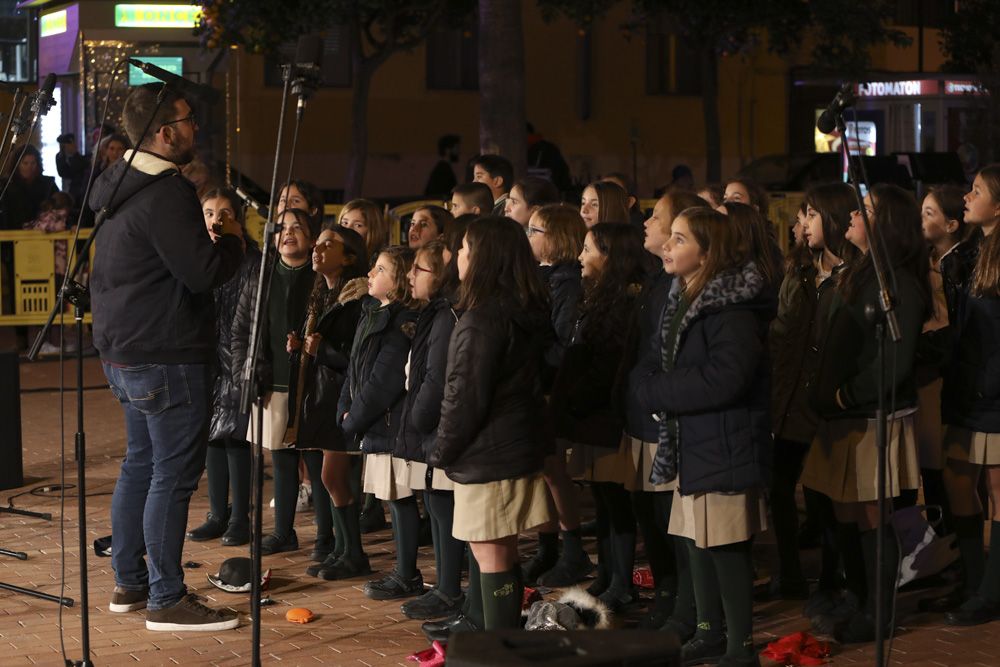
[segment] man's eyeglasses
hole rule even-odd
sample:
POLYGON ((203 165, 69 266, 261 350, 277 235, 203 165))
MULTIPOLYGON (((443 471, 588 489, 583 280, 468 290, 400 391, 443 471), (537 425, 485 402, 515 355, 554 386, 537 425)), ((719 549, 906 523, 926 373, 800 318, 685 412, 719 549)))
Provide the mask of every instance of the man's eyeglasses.
POLYGON ((195 114, 192 113, 188 116, 181 118, 165 122, 161 125, 161 129, 166 126, 187 121, 191 123, 192 127, 195 127, 197 123, 195 114))

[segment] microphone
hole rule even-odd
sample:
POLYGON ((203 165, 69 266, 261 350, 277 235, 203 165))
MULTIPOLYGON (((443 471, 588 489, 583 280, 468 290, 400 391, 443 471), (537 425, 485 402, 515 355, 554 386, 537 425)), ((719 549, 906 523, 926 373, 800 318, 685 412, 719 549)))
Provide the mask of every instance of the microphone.
POLYGON ((322 35, 314 33, 300 36, 297 43, 294 65, 297 75, 293 83, 293 94, 299 96, 296 111, 300 120, 305 110, 307 100, 318 86, 321 73, 321 66, 324 48, 324 43, 322 35))
POLYGON ((828 106, 822 113, 816 124, 817 129, 824 134, 828 134, 834 131, 836 127, 836 119, 842 113, 844 109, 852 105, 855 101, 855 97, 853 91, 853 84, 849 83, 844 83, 839 90, 834 98, 828 106))
POLYGON ((209 86, 191 81, 150 63, 133 58, 128 58, 127 62, 131 65, 136 67, 148 75, 171 86, 183 96, 196 98, 211 105, 219 100, 219 92, 209 86))
POLYGON ((268 208, 258 202, 241 188, 237 185, 234 190, 239 198, 243 201, 244 205, 253 209, 266 220, 268 216, 268 208))
POLYGON ((53 95, 56 83, 56 77, 55 73, 48 73, 41 87, 32 95, 30 105, 27 109, 27 117, 19 114, 13 121, 13 137, 10 145, 15 145, 23 132, 30 132, 32 127, 37 123, 38 119, 46 115, 54 104, 53 95))

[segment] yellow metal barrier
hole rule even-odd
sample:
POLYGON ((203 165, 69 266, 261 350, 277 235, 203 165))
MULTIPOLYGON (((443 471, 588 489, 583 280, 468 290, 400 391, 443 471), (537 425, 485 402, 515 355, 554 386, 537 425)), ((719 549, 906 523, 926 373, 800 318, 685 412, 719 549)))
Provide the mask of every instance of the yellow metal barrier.
MULTIPOLYGON (((69 255, 69 246, 75 236, 74 232, 0 231, 0 246, 4 246, 4 256, 13 258, 12 270, 5 266, 0 273, 0 291, 4 296, 0 310, 0 326, 19 325, 43 325, 55 303, 58 287, 55 266, 56 241, 65 243, 69 255), (8 254, 6 248, 11 246, 13 251, 8 254), (11 302, 14 312, 9 312, 11 302)), ((92 230, 85 229, 80 232, 80 240, 88 238, 92 230)), ((89 311, 83 319, 86 323, 92 322, 89 311)), ((93 258, 93 248, 91 248, 91 261, 93 258)))

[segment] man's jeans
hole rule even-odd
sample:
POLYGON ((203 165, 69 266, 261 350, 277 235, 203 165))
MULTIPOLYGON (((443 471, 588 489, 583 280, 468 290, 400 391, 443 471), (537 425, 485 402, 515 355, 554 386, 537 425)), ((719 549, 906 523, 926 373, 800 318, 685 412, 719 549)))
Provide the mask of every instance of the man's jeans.
POLYGON ((112 499, 113 566, 117 585, 127 590, 149 589, 148 609, 155 610, 172 606, 186 594, 181 563, 190 500, 205 466, 211 399, 211 386, 208 366, 203 364, 173 365, 147 364, 121 367, 104 362, 103 367, 112 391, 124 407, 127 435, 127 450, 112 499))

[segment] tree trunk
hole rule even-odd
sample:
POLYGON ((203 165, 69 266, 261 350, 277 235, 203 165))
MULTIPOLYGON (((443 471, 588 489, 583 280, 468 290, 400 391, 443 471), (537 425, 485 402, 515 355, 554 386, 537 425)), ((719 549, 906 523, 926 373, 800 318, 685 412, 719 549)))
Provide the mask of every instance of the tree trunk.
POLYGON ((716 183, 721 182, 721 143, 718 106, 718 57, 714 49, 710 45, 701 49, 702 94, 703 110, 705 121, 706 158, 706 178, 708 183, 716 183))
POLYGON ((344 189, 344 202, 361 197, 366 166, 368 147, 368 133, 367 112, 372 78, 377 64, 364 58, 360 51, 356 51, 353 57, 352 68, 351 129, 348 166, 344 189))
POLYGON ((479 0, 479 64, 480 108, 480 151, 484 153, 498 153, 513 163, 515 176, 520 177, 526 173, 526 127, 524 77, 524 51, 520 0, 479 0))

